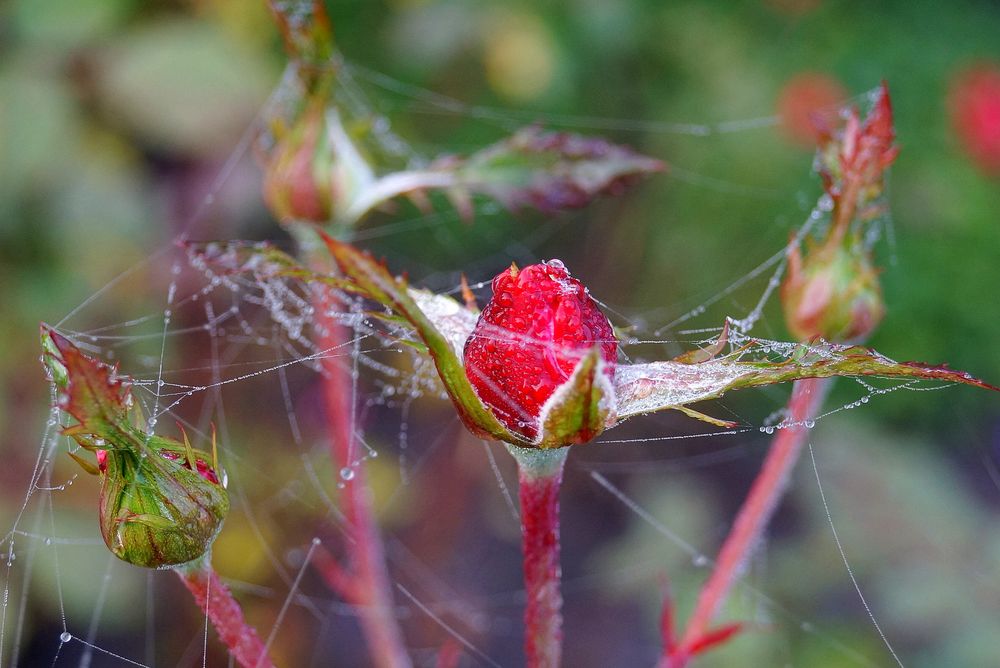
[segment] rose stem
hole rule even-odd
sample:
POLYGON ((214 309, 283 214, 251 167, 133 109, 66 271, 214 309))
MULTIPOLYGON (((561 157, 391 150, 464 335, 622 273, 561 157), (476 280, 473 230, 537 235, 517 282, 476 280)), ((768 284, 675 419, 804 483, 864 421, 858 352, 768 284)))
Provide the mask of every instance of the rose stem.
POLYGON ((559 507, 558 498, 568 448, 537 450, 508 446, 518 464, 524 580, 527 599, 525 614, 525 650, 528 668, 556 668, 560 662, 562 650, 562 599, 560 589, 561 570, 559 563, 559 507))
MULTIPOLYGON (((375 665, 384 668, 404 668, 412 664, 404 646, 402 634, 396 619, 383 543, 378 527, 363 461, 356 456, 353 429, 353 381, 350 368, 342 362, 351 352, 352 330, 335 317, 343 312, 343 305, 331 289, 320 285, 313 285, 313 297, 316 344, 321 351, 328 351, 321 358, 325 409, 330 441, 330 451, 336 472, 346 468, 353 474, 350 480, 344 480, 339 496, 347 527, 346 549, 350 556, 350 575, 353 582, 350 590, 338 592, 356 607, 360 623, 375 665)), ((334 266, 324 246, 309 228, 297 229, 297 236, 310 268, 327 273, 334 273, 334 266)))
POLYGON ((207 559, 177 567, 173 569, 193 596, 198 606, 203 610, 215 629, 219 637, 226 646, 232 659, 245 668, 274 668, 274 664, 267 654, 266 647, 253 627, 246 622, 240 606, 207 559))
POLYGON ((710 624, 759 543, 787 485, 790 473, 797 461, 810 429, 804 424, 815 417, 830 386, 830 379, 806 379, 795 382, 788 406, 788 421, 790 425, 779 430, 773 440, 761 470, 754 482, 721 549, 711 576, 700 591, 694 611, 688 623, 684 636, 671 656, 665 656, 660 668, 683 668, 691 658, 690 649, 708 634, 710 624))

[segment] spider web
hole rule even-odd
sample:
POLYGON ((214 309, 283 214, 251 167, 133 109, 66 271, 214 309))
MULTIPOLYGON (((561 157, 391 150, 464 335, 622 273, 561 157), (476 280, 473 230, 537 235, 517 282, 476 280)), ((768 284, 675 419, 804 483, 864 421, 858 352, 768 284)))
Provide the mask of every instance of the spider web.
MULTIPOLYGON (((92 356, 122 363, 152 431, 175 432, 177 423, 203 445, 215 425, 234 509, 215 549, 216 563, 269 645, 288 665, 362 664, 366 653, 356 634, 356 611, 328 591, 312 570, 319 545, 339 557, 346 535, 335 489, 352 484, 357 466, 368 466, 384 525, 397 607, 416 665, 429 665, 448 641, 462 644, 468 664, 507 665, 520 663, 520 576, 512 467, 492 443, 472 444, 450 411, 430 362, 409 345, 410 333, 371 317, 364 302, 345 294, 336 319, 354 334, 338 348, 320 349, 311 335, 315 314, 308 287, 297 279, 221 273, 185 248, 165 246, 85 300, 57 324, 92 356), (317 396, 321 361, 331 357, 348 369, 352 379, 354 454, 340 471, 330 463, 317 396), (114 322, 74 329, 120 290, 142 279, 162 286, 162 309, 114 322), (455 503, 470 503, 471 520, 450 516, 455 503), (444 505, 437 509, 420 508, 422 498, 444 505)), ((95 528, 97 483, 74 470, 64 453, 78 451, 59 431, 60 412, 54 407, 42 435, 20 507, 0 541, 0 661, 10 665, 224 665, 227 660, 212 631, 168 573, 137 570, 109 555, 95 528), (90 609, 68 606, 66 592, 82 588, 90 609), (123 629, 122 617, 140 618, 138 634, 123 629), (57 611, 56 625, 44 622, 44 609, 57 611)), ((784 392, 766 394, 775 411, 762 418, 738 403, 719 404, 745 426, 721 432, 671 418, 653 418, 641 427, 610 431, 570 465, 577 474, 571 489, 595 497, 588 512, 612 514, 625 508, 614 529, 594 532, 603 541, 644 524, 656 535, 658 554, 625 564, 574 557, 572 534, 586 508, 565 509, 567 634, 581 633, 580 608, 615 598, 614 587, 650 582, 666 571, 675 582, 700 580, 710 570, 714 538, 701 527, 660 511, 648 493, 628 491, 633 473, 693 472, 761 452, 768 435, 789 425, 782 410, 784 392)), ((396 136, 382 110, 463 116, 509 131, 531 120, 567 129, 676 134, 705 138, 772 127, 774 116, 713 124, 666 123, 627 119, 556 116, 468 105, 345 61, 343 98, 352 115, 370 117, 378 145, 399 164, 418 165, 431 158, 396 136)), ((763 326, 786 263, 782 247, 692 307, 636 311, 628 305, 602 304, 624 335, 621 348, 625 359, 662 358, 665 352, 708 345, 721 331, 712 307, 724 307, 732 317, 731 355, 763 326)), ((756 572, 742 582, 740 598, 757 625, 815 637, 847 665, 880 665, 885 651, 857 647, 768 591, 756 572)), ((471 259, 463 266, 481 303, 488 298, 489 277, 511 260, 538 261, 534 251, 573 222, 564 217, 547 222, 502 251, 471 259)), ((459 217, 441 208, 356 232, 359 241, 447 230, 459 217)), ((193 239, 234 169, 244 161, 259 131, 250 127, 180 237, 193 239)), ((759 196, 761 190, 673 166, 670 177, 682 185, 736 198, 759 196)), ((608 631, 650 666, 659 652, 651 616, 638 628, 608 631)), ((904 383, 858 383, 855 398, 816 417, 817 421, 900 389, 935 389, 904 383)), ((822 199, 802 217, 794 241, 824 229, 831 202, 822 199)), ((420 283, 453 296, 462 292, 458 273, 426 272, 420 283)), ((288 73, 260 113, 262 119, 282 111, 292 84, 288 73)), ((507 214, 489 204, 478 206, 476 226, 502 225, 507 214)), ((773 656, 789 658, 788 640, 764 638, 773 656)), ((783 343, 755 337, 777 356, 791 352, 783 343)), ((872 228, 871 244, 892 231, 887 219, 872 228)))

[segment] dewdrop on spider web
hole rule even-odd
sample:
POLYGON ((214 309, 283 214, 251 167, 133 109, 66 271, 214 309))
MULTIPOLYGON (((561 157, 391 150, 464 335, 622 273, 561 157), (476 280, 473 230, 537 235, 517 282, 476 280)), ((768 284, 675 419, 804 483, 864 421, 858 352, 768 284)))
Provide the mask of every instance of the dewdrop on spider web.
MULTIPOLYGON (((410 348, 433 361, 433 369, 466 426, 476 435, 524 448, 544 450, 589 442, 626 419, 663 410, 676 410, 719 427, 732 428, 736 423, 711 417, 691 408, 689 404, 719 397, 732 390, 782 383, 804 378, 876 376, 942 380, 992 388, 971 376, 942 367, 895 361, 867 348, 821 342, 801 344, 753 339, 724 327, 715 342, 670 360, 624 364, 616 360, 617 341, 609 322, 581 284, 558 262, 508 269, 495 279, 493 298, 480 313, 453 298, 410 287, 405 279, 392 276, 384 266, 350 245, 319 232, 341 272, 335 276, 307 269, 288 256, 272 264, 273 274, 350 290, 355 295, 381 304, 388 312, 382 317, 391 334, 386 344, 394 349, 404 339, 410 348), (517 369, 535 369, 529 375, 517 369)), ((238 274, 247 257, 215 258, 238 274)), ((270 248, 260 251, 272 257, 277 251, 270 248)))

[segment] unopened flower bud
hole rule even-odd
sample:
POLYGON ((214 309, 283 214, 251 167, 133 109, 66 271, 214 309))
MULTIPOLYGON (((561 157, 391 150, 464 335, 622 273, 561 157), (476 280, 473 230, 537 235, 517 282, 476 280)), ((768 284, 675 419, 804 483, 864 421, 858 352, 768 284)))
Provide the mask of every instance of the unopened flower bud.
POLYGON ((104 457, 100 457, 103 481, 100 503, 100 526, 106 544, 116 556, 137 566, 159 568, 190 562, 205 554, 215 539, 229 510, 228 495, 223 485, 223 474, 217 467, 213 455, 191 448, 189 444, 155 436, 141 452, 120 449, 106 450, 104 457))
MULTIPOLYGON (((617 341, 611 324, 581 283, 570 275, 561 261, 553 260, 543 264, 532 265, 520 270, 513 266, 493 279, 493 297, 483 310, 472 334, 464 346, 464 361, 466 373, 480 399, 509 430, 533 441, 539 438, 544 416, 558 390, 570 387, 568 382, 589 351, 598 348, 599 356, 595 374, 599 383, 612 385, 617 351, 617 341)), ((587 440, 597 435, 589 431, 585 434, 565 435, 565 444, 587 440)), ((613 389, 606 397, 613 402, 613 389)))
POLYGON ((851 342, 863 339, 874 330, 884 315, 884 306, 877 272, 871 262, 868 251, 856 244, 845 245, 838 243, 817 248, 803 259, 797 246, 789 253, 789 273, 781 288, 781 299, 788 328, 796 339, 804 341, 820 338, 835 342, 851 342))
POLYGON ((194 561, 207 553, 220 530, 230 507, 223 471, 219 468, 214 433, 211 454, 192 447, 185 433, 182 442, 148 433, 134 425, 137 409, 132 400, 130 379, 120 376, 117 369, 87 355, 66 338, 44 323, 41 328, 42 362, 56 390, 58 406, 76 421, 63 429, 63 434, 72 437, 82 449, 94 453, 97 465, 75 453, 68 453, 86 472, 102 477, 99 518, 102 535, 110 551, 123 560, 141 567, 162 568, 194 561))
POLYGON ((341 121, 336 107, 330 105, 323 96, 312 99, 288 129, 276 128, 273 133, 276 141, 265 163, 264 197, 273 214, 283 223, 308 222, 323 224, 342 218, 365 189, 370 186, 375 177, 367 161, 341 121))
POLYGON ((322 106, 314 104, 304 112, 292 128, 279 139, 266 165, 263 189, 265 201, 276 217, 283 222, 300 221, 322 223, 330 220, 333 214, 332 201, 334 197, 331 165, 322 106))

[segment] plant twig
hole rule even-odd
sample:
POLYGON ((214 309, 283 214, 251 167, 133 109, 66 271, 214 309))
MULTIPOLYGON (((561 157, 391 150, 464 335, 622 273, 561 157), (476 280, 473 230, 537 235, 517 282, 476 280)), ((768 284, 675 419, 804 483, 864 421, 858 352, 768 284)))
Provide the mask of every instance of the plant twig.
MULTIPOLYGON (((349 370, 338 357, 339 352, 349 351, 351 331, 334 316, 343 311, 343 306, 329 287, 315 284, 313 295, 315 318, 316 346, 331 353, 321 358, 324 398, 330 442, 330 452, 336 470, 349 469, 353 475, 340 490, 340 503, 346 519, 347 539, 345 547, 350 556, 349 575, 352 581, 349 592, 339 591, 357 608, 359 618, 374 664, 383 668, 404 668, 411 665, 394 612, 383 543, 376 520, 364 464, 356 460, 354 451, 352 378, 349 370)), ((303 233, 299 235, 308 264, 315 270, 330 273, 334 270, 331 260, 322 246, 303 233)))
POLYGON ((173 568, 193 596, 198 605, 205 613, 215 629, 219 637, 226 646, 232 659, 245 668, 274 668, 274 664, 269 657, 265 645, 253 627, 246 622, 240 606, 207 559, 195 563, 173 568))
POLYGON ((525 615, 525 650, 527 668, 557 668, 560 664, 562 649, 562 598, 560 590, 561 570, 559 563, 559 507, 558 500, 568 448, 537 450, 508 446, 518 464, 521 513, 524 582, 527 597, 525 615))
POLYGON ((704 639, 713 633, 709 627, 735 582, 743 572, 750 557, 760 541, 786 487, 792 469, 797 461, 809 432, 806 423, 815 417, 829 388, 832 379, 812 379, 796 381, 788 406, 788 426, 778 430, 760 472, 754 482, 721 549, 712 574, 701 590, 694 610, 681 640, 675 647, 667 649, 659 668, 684 668, 698 649, 707 649, 704 639))

